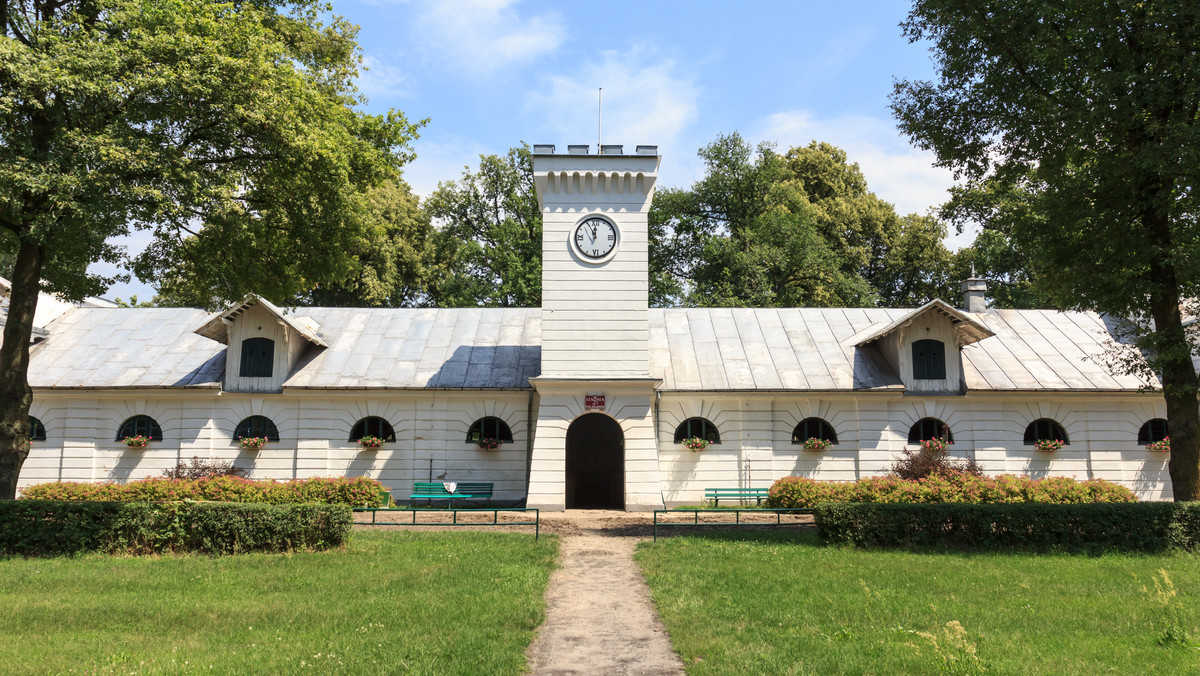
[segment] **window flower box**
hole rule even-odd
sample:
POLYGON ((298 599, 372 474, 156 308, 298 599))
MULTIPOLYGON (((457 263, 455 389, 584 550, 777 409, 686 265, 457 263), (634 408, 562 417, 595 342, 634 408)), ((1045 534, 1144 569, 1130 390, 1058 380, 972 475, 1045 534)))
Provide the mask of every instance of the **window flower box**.
POLYGON ((268 437, 239 437, 239 443, 241 448, 245 450, 258 451, 268 442, 268 437))
POLYGON ((921 441, 920 444, 924 451, 932 453, 945 454, 948 450, 948 446, 954 443, 942 438, 932 438, 921 441))
POLYGON ((1051 453, 1061 450, 1065 444, 1062 440, 1050 439, 1043 439, 1035 442, 1034 445, 1035 449, 1042 452, 1051 453))
POLYGON ((501 444, 500 440, 490 437, 485 437, 479 439, 475 442, 479 449, 489 451, 498 450, 501 444))
POLYGON ((380 437, 367 435, 362 437, 357 441, 364 450, 377 450, 381 447, 385 440, 380 437))
POLYGON ((1156 452, 1169 453, 1171 449, 1170 441, 1170 437, 1168 436, 1159 441, 1150 442, 1147 446, 1148 450, 1156 452))
POLYGON ((129 448, 145 448, 151 440, 150 437, 142 435, 136 435, 134 436, 126 436, 123 441, 129 448))
POLYGON ((832 444, 830 440, 813 437, 810 437, 804 441, 803 446, 805 450, 817 452, 826 450, 830 448, 832 444))
POLYGON ((685 447, 694 452, 700 452, 705 450, 709 446, 710 442, 700 437, 688 437, 680 441, 685 447))

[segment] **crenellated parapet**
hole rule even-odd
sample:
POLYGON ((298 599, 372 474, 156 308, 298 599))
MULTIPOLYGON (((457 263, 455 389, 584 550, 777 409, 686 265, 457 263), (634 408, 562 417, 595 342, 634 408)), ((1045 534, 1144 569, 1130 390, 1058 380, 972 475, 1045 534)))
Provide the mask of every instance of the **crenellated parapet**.
MULTIPOLYGON (((591 155, 575 152, 560 155, 553 152, 554 146, 540 145, 534 147, 533 160, 534 178, 541 208, 551 211, 580 211, 584 206, 593 211, 602 203, 601 210, 624 211, 647 209, 655 188, 660 159, 655 146, 639 146, 636 154, 618 154, 612 151, 607 154, 591 155)), ((605 146, 616 149, 619 153, 620 146, 605 146)))

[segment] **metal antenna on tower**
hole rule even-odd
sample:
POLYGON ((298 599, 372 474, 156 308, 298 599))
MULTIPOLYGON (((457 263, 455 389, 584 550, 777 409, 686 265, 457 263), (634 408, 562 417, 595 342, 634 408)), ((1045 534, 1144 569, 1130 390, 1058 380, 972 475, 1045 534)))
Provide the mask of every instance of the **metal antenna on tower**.
POLYGON ((602 147, 602 87, 598 89, 598 140, 597 153, 600 154, 602 147))

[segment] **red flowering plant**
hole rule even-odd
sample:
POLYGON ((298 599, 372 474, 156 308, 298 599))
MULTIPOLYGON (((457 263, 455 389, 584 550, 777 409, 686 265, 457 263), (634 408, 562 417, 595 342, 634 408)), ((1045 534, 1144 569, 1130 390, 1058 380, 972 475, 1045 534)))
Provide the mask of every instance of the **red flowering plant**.
POLYGON ((145 448, 151 440, 150 437, 142 435, 136 435, 134 436, 126 436, 123 441, 129 448, 145 448))
POLYGON ((804 441, 803 446, 805 450, 814 451, 820 451, 827 450, 831 445, 831 441, 814 437, 810 437, 804 441))
POLYGON ((699 452, 704 450, 708 447, 710 442, 700 437, 689 437, 680 441, 685 447, 694 452, 699 452))
POLYGON ((367 435, 362 437, 358 440, 360 445, 365 449, 370 450, 376 450, 381 447, 385 440, 380 437, 367 435))
POLYGON ((932 438, 921 441, 921 446, 924 451, 931 453, 936 453, 943 454, 948 451, 948 446, 954 443, 944 438, 932 438))
POLYGON ((1158 452, 1169 453, 1171 449, 1170 438, 1168 435, 1161 440, 1152 442, 1147 445, 1148 450, 1158 452))
POLYGON ((1052 453, 1062 449, 1064 445, 1063 440, 1047 439, 1035 441, 1034 445, 1035 449, 1042 452, 1052 453))
POLYGON ((501 442, 497 439, 489 437, 484 437, 479 439, 475 442, 481 450, 497 450, 500 446, 501 442))
POLYGON ((242 449, 255 451, 259 450, 269 441, 267 437, 239 437, 239 444, 242 449))

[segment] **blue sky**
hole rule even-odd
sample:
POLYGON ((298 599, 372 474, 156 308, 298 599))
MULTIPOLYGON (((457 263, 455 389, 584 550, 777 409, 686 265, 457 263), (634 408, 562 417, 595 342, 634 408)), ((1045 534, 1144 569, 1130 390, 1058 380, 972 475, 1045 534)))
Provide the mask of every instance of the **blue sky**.
MULTIPOLYGON (((871 189, 905 213, 922 213, 945 200, 952 178, 947 170, 934 167, 932 155, 914 148, 898 132, 886 104, 894 79, 930 79, 934 75, 926 45, 908 43, 898 27, 910 5, 899 1, 818 2, 805 0, 778 2, 546 2, 499 0, 333 0, 334 11, 362 27, 359 38, 366 70, 358 87, 369 99, 367 111, 401 110, 411 119, 430 118, 414 147, 418 158, 405 169, 405 177, 420 195, 427 195, 441 181, 455 179, 482 154, 501 153, 520 143, 597 143, 597 89, 603 87, 603 142, 658 145, 661 156, 660 185, 684 188, 703 175, 696 151, 722 133, 737 131, 751 141, 774 141, 780 150, 821 139, 841 147, 861 166, 871 189)), ((115 286, 106 296, 152 295, 151 288, 135 283, 115 286)), ((971 235, 951 235, 952 248, 968 243, 971 235)))

